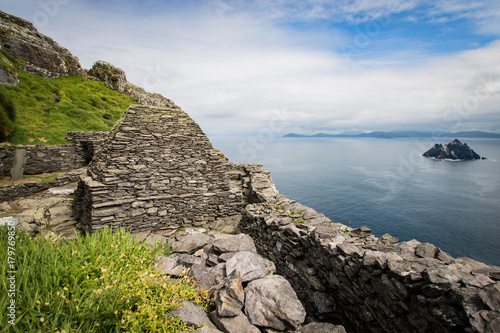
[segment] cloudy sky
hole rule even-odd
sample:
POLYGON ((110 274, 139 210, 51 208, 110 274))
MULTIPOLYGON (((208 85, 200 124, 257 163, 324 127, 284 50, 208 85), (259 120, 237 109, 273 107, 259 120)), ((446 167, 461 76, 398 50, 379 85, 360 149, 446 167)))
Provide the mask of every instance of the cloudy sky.
POLYGON ((500 132, 500 1, 486 0, 245 0, 0 0, 0 10, 31 20, 40 32, 50 36, 77 56, 84 67, 89 69, 96 60, 108 61, 125 70, 129 81, 170 98, 192 116, 209 135, 253 134, 265 131, 279 135, 291 132, 303 133, 387 130, 480 130, 500 132))

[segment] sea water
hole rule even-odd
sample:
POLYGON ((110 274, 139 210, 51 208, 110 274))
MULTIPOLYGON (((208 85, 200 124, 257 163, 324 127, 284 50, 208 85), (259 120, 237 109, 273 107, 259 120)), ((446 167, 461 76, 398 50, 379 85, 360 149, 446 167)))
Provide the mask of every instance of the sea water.
MULTIPOLYGON (((368 226, 378 238, 387 232, 401 241, 415 239, 421 242, 429 242, 456 257, 465 256, 490 264, 500 266, 500 139, 461 139, 482 156, 486 156, 488 160, 464 161, 435 160, 420 156, 437 142, 430 138, 401 139, 353 138, 277 138, 213 136, 209 138, 216 149, 220 150, 233 162, 259 162, 269 170, 279 192, 289 198, 311 207, 337 222, 350 223, 351 227, 368 226)), ((455 139, 450 137, 439 142, 445 144, 455 139)))

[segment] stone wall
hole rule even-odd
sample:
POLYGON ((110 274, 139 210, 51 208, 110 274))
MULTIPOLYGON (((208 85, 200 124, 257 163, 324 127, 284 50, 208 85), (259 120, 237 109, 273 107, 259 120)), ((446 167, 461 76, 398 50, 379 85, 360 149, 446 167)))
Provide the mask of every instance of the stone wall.
POLYGON ((374 237, 368 228, 353 229, 332 222, 322 214, 278 194, 268 176, 256 167, 240 164, 240 170, 244 170, 251 176, 247 187, 255 203, 247 206, 239 228, 254 239, 259 253, 275 263, 277 272, 288 279, 304 304, 309 316, 316 319, 344 325, 349 332, 500 332, 500 268, 486 265, 468 258, 454 258, 433 245, 416 241, 401 242, 387 234, 379 238, 374 237), (251 175, 257 175, 256 183, 251 175))
POLYGON ((21 174, 30 175, 58 172, 65 172, 83 167, 88 165, 94 154, 95 149, 106 136, 109 132, 68 132, 66 139, 73 144, 52 146, 36 145, 19 145, 15 147, 0 147, 0 163, 3 164, 3 171, 0 175, 0 180, 4 177, 11 176, 12 169, 23 169, 21 174), (15 155, 23 150, 24 161, 16 162, 15 155))
POLYGON ((0 187, 0 202, 10 202, 22 198, 30 196, 53 187, 58 187, 77 182, 80 174, 85 171, 81 169, 76 169, 63 176, 57 177, 52 181, 46 183, 28 182, 13 185, 9 185, 0 187))
POLYGON ((218 155, 201 129, 184 111, 176 108, 164 108, 132 105, 117 123, 100 147, 89 167, 89 176, 82 177, 77 194, 78 200, 76 204, 79 218, 84 228, 92 231, 107 227, 121 227, 131 230, 156 229, 173 229, 186 226, 199 226, 233 215, 242 214, 243 203, 235 186, 231 186, 227 173, 229 167, 218 155))

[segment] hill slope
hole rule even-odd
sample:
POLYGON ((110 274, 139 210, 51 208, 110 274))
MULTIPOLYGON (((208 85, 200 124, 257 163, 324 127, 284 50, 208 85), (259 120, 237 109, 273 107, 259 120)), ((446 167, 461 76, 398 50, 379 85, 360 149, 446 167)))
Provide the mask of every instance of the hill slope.
POLYGON ((107 88, 103 82, 94 81, 90 82, 79 76, 62 77, 51 79, 31 74, 20 68, 21 61, 8 56, 4 51, 1 51, 3 69, 7 68, 17 73, 20 82, 19 87, 0 85, 0 91, 12 101, 17 111, 13 132, 3 140, 13 144, 57 144, 66 143, 64 138, 68 130, 79 131, 102 131, 109 130, 129 106, 137 101, 130 97, 107 88))

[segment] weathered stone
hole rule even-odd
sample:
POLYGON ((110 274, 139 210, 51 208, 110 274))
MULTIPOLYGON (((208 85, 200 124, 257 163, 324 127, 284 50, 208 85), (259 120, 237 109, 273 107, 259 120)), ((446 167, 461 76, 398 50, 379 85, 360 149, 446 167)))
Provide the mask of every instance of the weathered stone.
POLYGON ((378 243, 386 245, 391 245, 397 242, 398 240, 398 239, 386 233, 378 239, 378 243))
POLYGON ((306 325, 297 332, 302 333, 346 333, 346 331, 344 327, 340 325, 335 325, 327 323, 311 323, 307 325, 306 325))
POLYGON ((481 288, 483 288, 489 285, 494 283, 494 281, 488 277, 483 275, 474 276, 470 275, 462 278, 462 282, 466 284, 467 286, 471 286, 481 288))
POLYGON ((500 310, 500 282, 497 282, 493 285, 491 285, 485 288, 478 293, 479 296, 484 303, 485 304, 492 310, 500 310))
POLYGON ((211 238, 204 234, 191 234, 186 236, 179 239, 178 241, 171 244, 173 251, 179 253, 185 253, 192 254, 198 250, 202 248, 210 242, 211 238))
POLYGON ((215 296, 214 299, 218 315, 222 317, 230 317, 237 316, 241 311, 244 305, 245 294, 243 289, 241 277, 238 271, 234 271, 218 285, 214 287, 214 292, 215 296))
POLYGON ((16 149, 15 154, 14 161, 11 171, 10 169, 11 181, 18 181, 23 179, 24 169, 27 160, 26 157, 26 149, 16 149))
POLYGON ((246 316, 241 312, 237 316, 231 317, 222 317, 218 315, 216 310, 208 314, 213 323, 215 323, 220 330, 225 333, 260 333, 259 329, 251 324, 246 316))
POLYGON ((360 227, 362 228, 357 228, 350 231, 350 234, 354 237, 364 238, 368 237, 372 235, 372 230, 366 227, 360 227))
POLYGON ((241 278, 243 282, 247 282, 264 277, 265 276, 271 274, 276 271, 274 263, 253 252, 246 251, 237 252, 234 256, 226 262, 226 271, 228 275, 235 271, 241 274, 241 278))
POLYGON ((437 247, 429 243, 421 243, 420 245, 419 243, 415 249, 415 253, 418 257, 425 258, 434 258, 437 252, 437 247))
POLYGON ((341 253, 347 256, 351 256, 355 254, 361 257, 363 256, 363 250, 362 250, 355 245, 351 243, 343 243, 337 245, 337 249, 339 249, 341 253))
POLYGON ((179 307, 179 308, 171 312, 166 314, 169 317, 179 317, 186 323, 197 327, 203 325, 207 327, 214 326, 201 306, 197 304, 193 301, 184 301, 179 307))
POLYGON ((213 244, 213 248, 220 253, 232 252, 245 251, 256 252, 255 244, 253 240, 250 236, 243 234, 240 234, 226 238, 216 239, 213 244))
POLYGON ((155 269, 161 272, 166 275, 171 275, 177 277, 182 275, 186 275, 191 267, 195 264, 200 264, 204 261, 202 258, 185 254, 175 253, 168 257, 159 257, 155 259, 155 269))
POLYGON ((280 276, 268 276, 261 279, 255 280, 249 283, 245 290, 246 295, 245 304, 245 311, 251 323, 258 326, 269 327, 279 330, 283 330, 287 328, 297 328, 304 320, 306 315, 305 311, 296 294, 287 280, 280 276))

